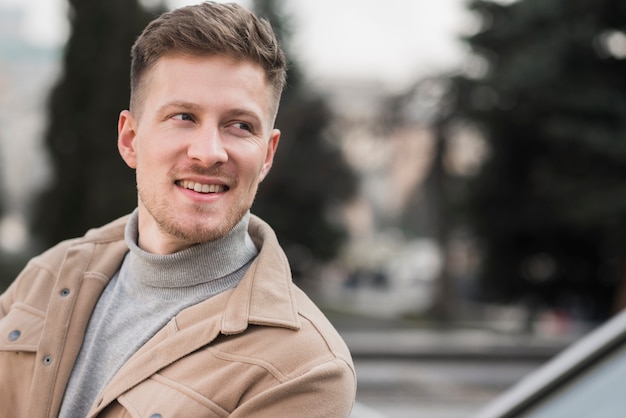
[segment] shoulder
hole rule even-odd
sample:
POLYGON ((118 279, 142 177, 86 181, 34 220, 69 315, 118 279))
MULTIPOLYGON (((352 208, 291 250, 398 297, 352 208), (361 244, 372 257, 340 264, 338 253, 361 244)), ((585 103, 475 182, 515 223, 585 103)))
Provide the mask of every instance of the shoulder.
POLYGON ((276 371, 283 377, 305 373, 307 370, 326 363, 333 363, 349 371, 354 369, 349 350, 338 332, 324 315, 310 299, 297 287, 293 285, 296 302, 296 308, 300 325, 298 329, 287 327, 260 325, 250 325, 243 333, 224 337, 221 344, 215 346, 216 350, 234 355, 238 358, 252 363, 263 364, 270 370, 276 371))
POLYGON ((126 215, 103 226, 88 230, 84 236, 70 239, 62 241, 39 255, 31 259, 27 266, 47 270, 53 273, 57 272, 70 249, 84 244, 91 245, 105 244, 113 242, 124 240, 124 231, 129 215, 126 215))
POLYGON ((313 338, 320 339, 331 353, 336 357, 344 360, 352 366, 352 359, 348 348, 341 336, 326 316, 310 298, 300 289, 294 285, 294 291, 297 302, 298 312, 301 318, 301 324, 303 324, 303 329, 308 330, 309 338, 313 338))
POLYGON ((10 304, 23 300, 38 300, 37 307, 43 311, 47 303, 47 297, 50 293, 63 267, 69 258, 69 254, 73 252, 73 258, 90 258, 92 254, 100 244, 104 245, 114 243, 123 243, 124 230, 127 219, 125 216, 99 228, 90 230, 83 236, 62 241, 38 255, 29 260, 24 268, 2 296, 0 309, 7 310, 10 304))

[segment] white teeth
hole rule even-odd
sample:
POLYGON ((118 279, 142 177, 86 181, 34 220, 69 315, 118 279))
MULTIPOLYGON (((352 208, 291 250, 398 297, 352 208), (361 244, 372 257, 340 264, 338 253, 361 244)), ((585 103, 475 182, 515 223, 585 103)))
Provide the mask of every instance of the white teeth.
POLYGON ((187 189, 193 190, 200 193, 215 193, 225 191, 226 187, 222 185, 197 183, 192 181, 178 181, 178 185, 187 189))

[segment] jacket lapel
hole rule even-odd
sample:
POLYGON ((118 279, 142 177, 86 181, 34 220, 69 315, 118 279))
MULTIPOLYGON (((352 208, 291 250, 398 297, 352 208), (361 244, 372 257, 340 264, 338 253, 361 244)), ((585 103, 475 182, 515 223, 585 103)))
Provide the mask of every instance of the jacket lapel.
POLYGON ((129 359, 116 374, 93 405, 88 417, 95 416, 121 395, 135 386, 169 365, 212 342, 220 333, 221 316, 230 290, 214 297, 209 300, 190 307, 184 310, 174 318, 129 359))

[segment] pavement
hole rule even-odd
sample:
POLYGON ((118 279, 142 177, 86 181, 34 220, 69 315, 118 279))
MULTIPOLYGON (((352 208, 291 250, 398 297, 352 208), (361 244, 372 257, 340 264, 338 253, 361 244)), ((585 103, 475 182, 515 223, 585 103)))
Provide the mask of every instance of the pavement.
POLYGON ((386 329, 339 329, 340 333, 351 350, 358 378, 357 402, 350 418, 413 418, 417 416, 432 418, 467 418, 576 340, 575 336, 563 337, 542 337, 498 332, 486 329, 442 329, 390 327, 386 329))
POLYGON ((362 403, 356 402, 353 407, 351 414, 349 418, 389 418, 388 416, 362 403))

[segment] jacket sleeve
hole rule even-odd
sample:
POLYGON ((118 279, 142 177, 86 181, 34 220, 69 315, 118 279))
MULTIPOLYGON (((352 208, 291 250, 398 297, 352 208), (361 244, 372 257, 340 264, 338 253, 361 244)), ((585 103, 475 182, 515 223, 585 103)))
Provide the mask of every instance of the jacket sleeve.
POLYGON ((17 277, 13 280, 0 296, 0 319, 4 318, 8 313, 12 305, 17 301, 18 297, 18 289, 20 286, 22 281, 27 280, 23 277, 26 276, 30 266, 31 265, 27 264, 17 277))
POLYGON ((51 290, 54 284, 59 269, 69 247, 77 239, 71 239, 60 243, 49 249, 43 253, 30 259, 16 278, 0 296, 0 319, 2 319, 8 312, 13 304, 17 302, 22 302, 45 312, 49 299, 51 290))
POLYGON ((0 319, 4 318, 14 304, 18 302, 26 304, 41 311, 45 311, 49 300, 49 296, 55 279, 55 274, 50 266, 41 261, 39 257, 35 257, 29 261, 20 273, 4 292, 0 296, 0 319))
POLYGON ((293 417, 310 418, 340 418, 349 417, 356 395, 356 379, 353 369, 344 361, 339 358, 315 367, 303 374, 286 381, 262 393, 241 405, 228 416, 232 418, 245 418, 249 417, 260 418, 293 417))

